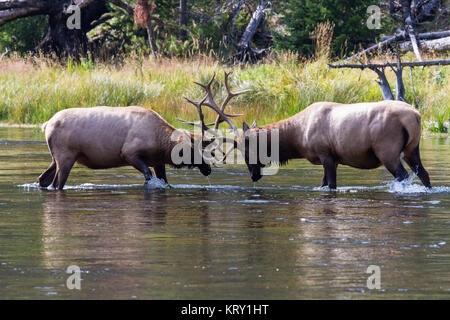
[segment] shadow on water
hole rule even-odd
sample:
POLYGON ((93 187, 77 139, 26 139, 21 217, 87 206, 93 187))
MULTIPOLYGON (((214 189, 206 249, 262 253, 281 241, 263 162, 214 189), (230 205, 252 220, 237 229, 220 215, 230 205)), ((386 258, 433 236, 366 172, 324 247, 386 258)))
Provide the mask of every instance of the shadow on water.
POLYGON ((242 165, 215 169, 210 179, 211 184, 195 170, 168 170, 168 179, 174 188, 163 190, 147 190, 142 187, 143 178, 132 168, 93 171, 76 166, 69 178, 67 190, 61 191, 39 190, 34 181, 49 163, 48 152, 40 134, 28 129, 0 128, 0 202, 0 298, 132 298, 169 299, 291 299, 314 298, 344 299, 359 298, 446 298, 450 292, 450 232, 450 190, 449 139, 424 138, 422 157, 436 188, 431 193, 426 191, 413 179, 404 185, 392 182, 385 169, 365 171, 342 167, 338 172, 339 189, 335 193, 318 187, 323 170, 304 161, 294 161, 275 176, 265 177, 254 187, 242 165), (81 290, 68 290, 66 268, 75 264, 82 269, 81 290), (374 264, 381 268, 381 290, 367 289, 367 267, 374 264))

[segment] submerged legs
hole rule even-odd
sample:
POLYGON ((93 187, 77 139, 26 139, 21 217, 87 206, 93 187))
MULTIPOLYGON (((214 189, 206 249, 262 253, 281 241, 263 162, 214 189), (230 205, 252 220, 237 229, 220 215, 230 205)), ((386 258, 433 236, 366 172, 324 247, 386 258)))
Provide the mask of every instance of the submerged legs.
POLYGON ((332 156, 328 156, 321 159, 321 162, 323 166, 324 170, 324 175, 322 181, 322 185, 320 186, 327 186, 331 189, 336 189, 336 179, 337 165, 334 160, 332 156))
POLYGON ((168 183, 166 175, 166 171, 164 163, 163 165, 159 165, 154 167, 156 177, 159 179, 163 180, 166 184, 168 183))
POLYGON ((126 158, 127 162, 131 165, 136 169, 142 173, 143 173, 145 178, 146 182, 152 179, 152 174, 146 163, 138 156, 134 156, 132 157, 128 157, 126 158))
POLYGON ((432 187, 430 181, 428 172, 426 171, 421 162, 420 155, 419 146, 417 146, 412 153, 412 154, 407 157, 405 156, 404 160, 412 170, 419 178, 425 187, 430 188, 432 187))
POLYGON ((39 187, 44 188, 48 187, 53 181, 56 173, 56 168, 57 166, 55 161, 52 157, 52 161, 50 165, 45 172, 40 175, 38 179, 38 181, 39 187))

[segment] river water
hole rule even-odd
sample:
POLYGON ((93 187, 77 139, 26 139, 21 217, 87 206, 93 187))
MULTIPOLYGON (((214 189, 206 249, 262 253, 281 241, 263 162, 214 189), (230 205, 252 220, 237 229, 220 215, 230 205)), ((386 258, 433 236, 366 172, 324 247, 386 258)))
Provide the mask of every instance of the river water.
POLYGON ((319 188, 323 169, 304 160, 292 161, 275 176, 267 176, 254 185, 251 181, 245 167, 237 165, 214 169, 209 181, 195 169, 168 169, 168 179, 173 188, 164 190, 144 190, 142 175, 131 167, 107 170, 90 170, 76 165, 72 171, 64 191, 38 190, 35 180, 50 164, 50 157, 42 134, 38 129, 1 127, 0 132, 0 299, 7 299, 240 299, 377 299, 450 298, 450 139, 446 137, 429 137, 422 140, 421 149, 423 164, 429 172, 434 189, 428 193, 416 178, 404 183, 393 182, 390 174, 383 168, 366 171, 342 166, 338 168, 338 190, 334 192, 319 188), (67 268, 74 265, 81 269, 81 290, 69 289, 66 283, 71 274, 66 273, 67 268), (368 278, 379 275, 381 289, 368 289, 368 278), (379 266, 380 273, 367 273, 368 266, 379 266))

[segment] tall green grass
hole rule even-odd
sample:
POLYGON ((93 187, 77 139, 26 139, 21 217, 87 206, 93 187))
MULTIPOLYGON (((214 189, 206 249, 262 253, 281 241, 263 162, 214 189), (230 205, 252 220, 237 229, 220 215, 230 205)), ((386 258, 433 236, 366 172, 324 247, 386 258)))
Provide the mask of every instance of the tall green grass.
MULTIPOLYGON (((209 58, 201 58, 193 60, 183 60, 171 59, 156 61, 139 58, 131 58, 120 66, 96 64, 87 59, 77 63, 69 61, 63 66, 44 59, 27 60, 11 59, 0 61, 0 121, 14 123, 43 123, 59 110, 76 107, 90 107, 100 105, 120 106, 139 105, 155 110, 174 125, 181 126, 176 117, 196 120, 196 109, 184 101, 183 96, 198 100, 205 94, 193 81, 206 82, 213 73, 217 73, 214 89, 218 102, 227 95, 223 83, 223 71, 232 69, 220 65, 209 58)), ((285 53, 267 59, 262 63, 250 66, 235 68, 231 77, 231 86, 234 90, 251 89, 249 93, 238 97, 230 103, 230 112, 242 113, 246 115, 237 121, 251 121, 255 119, 261 124, 272 122, 295 114, 314 102, 321 101, 332 101, 344 103, 353 103, 367 101, 377 101, 382 99, 379 87, 375 82, 376 74, 370 70, 360 71, 345 69, 328 69, 326 59, 306 61, 299 60, 294 54, 285 53)), ((425 121, 447 123, 450 116, 450 66, 444 67, 415 68, 413 72, 415 89, 419 104, 415 105, 421 112, 425 121)), ((404 79, 407 92, 406 96, 409 102, 415 102, 409 79, 409 70, 405 70, 404 79)), ((387 73, 392 88, 396 83, 392 71, 387 73)), ((208 110, 207 117, 211 120, 215 119, 215 114, 208 110)))

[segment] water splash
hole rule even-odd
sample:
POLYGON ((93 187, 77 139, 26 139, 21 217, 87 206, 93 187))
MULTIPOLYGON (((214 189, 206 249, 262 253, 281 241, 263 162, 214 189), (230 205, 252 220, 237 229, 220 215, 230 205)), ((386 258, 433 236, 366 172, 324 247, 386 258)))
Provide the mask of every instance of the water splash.
POLYGON ((165 189, 169 187, 169 185, 162 180, 158 178, 154 177, 150 178, 152 179, 146 181, 144 185, 145 190, 161 189, 165 189))
MULTIPOLYGON (((103 184, 83 183, 85 184, 75 185, 66 185, 64 186, 64 190, 90 190, 103 189, 126 188, 130 188, 134 187, 141 186, 141 184, 103 184)), ((50 186, 46 188, 40 188, 38 184, 39 183, 28 183, 20 185, 17 186, 28 190, 31 189, 39 189, 54 190, 54 188, 50 186)))
POLYGON ((403 181, 394 180, 387 183, 386 185, 387 189, 386 191, 390 193, 411 194, 423 193, 427 194, 442 193, 450 193, 450 187, 444 186, 437 186, 430 189, 426 187, 421 184, 413 183, 415 177, 414 175, 403 181))
MULTIPOLYGON (((434 186, 431 190, 421 184, 413 182, 414 176, 409 179, 401 182, 395 180, 387 182, 382 185, 370 186, 338 186, 336 192, 341 193, 379 192, 384 192, 402 194, 431 194, 450 193, 450 186, 434 186)), ((218 189, 223 190, 246 190, 250 192, 254 189, 263 190, 299 190, 304 191, 327 192, 331 190, 327 187, 315 187, 294 185, 292 186, 271 186, 257 185, 253 182, 253 188, 239 185, 213 185, 208 177, 208 184, 175 184, 169 185, 154 176, 150 183, 145 185, 145 189, 205 189, 214 190, 218 189)), ((78 185, 65 185, 64 190, 93 190, 131 188, 141 187, 143 184, 101 184, 86 183, 78 185)), ((28 190, 33 189, 39 189, 38 183, 27 183, 17 186, 28 190)), ((47 190, 53 190, 50 186, 47 190)))

